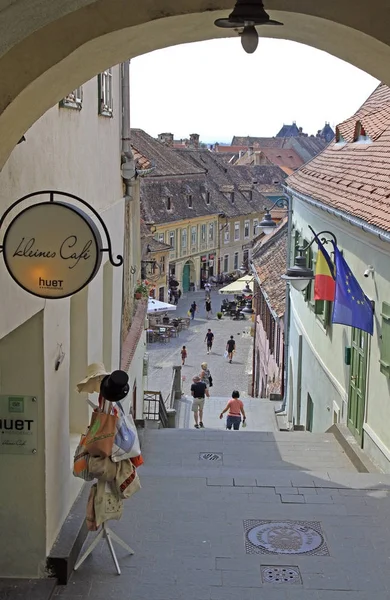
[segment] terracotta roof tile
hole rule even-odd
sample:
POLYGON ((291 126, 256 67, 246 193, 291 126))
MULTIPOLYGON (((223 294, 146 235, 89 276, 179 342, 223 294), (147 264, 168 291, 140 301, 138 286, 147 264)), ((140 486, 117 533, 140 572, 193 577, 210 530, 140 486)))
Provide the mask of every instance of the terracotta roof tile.
POLYGON ((317 199, 326 204, 362 219, 369 223, 390 232, 390 88, 381 83, 355 115, 340 125, 339 129, 347 143, 343 144, 332 143, 320 154, 289 177, 287 182, 290 187, 303 194, 317 199), (367 134, 373 142, 369 143, 353 142, 355 125, 360 119, 367 134))
POLYGON ((272 308, 279 317, 283 316, 285 310, 286 290, 286 282, 280 278, 286 270, 287 234, 287 220, 284 220, 283 224, 274 232, 270 238, 263 238, 253 253, 253 264, 256 270, 259 280, 261 289, 264 290, 267 295, 272 308))

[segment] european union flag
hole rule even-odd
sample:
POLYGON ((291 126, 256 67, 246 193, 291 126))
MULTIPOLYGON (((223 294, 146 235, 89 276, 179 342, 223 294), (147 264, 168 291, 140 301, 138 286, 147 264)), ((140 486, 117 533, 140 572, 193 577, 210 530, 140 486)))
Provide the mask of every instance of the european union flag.
POLYGON ((332 318, 332 323, 338 323, 357 328, 367 332, 372 335, 373 333, 373 309, 370 300, 366 297, 342 255, 334 243, 334 259, 336 270, 336 284, 335 295, 332 318))

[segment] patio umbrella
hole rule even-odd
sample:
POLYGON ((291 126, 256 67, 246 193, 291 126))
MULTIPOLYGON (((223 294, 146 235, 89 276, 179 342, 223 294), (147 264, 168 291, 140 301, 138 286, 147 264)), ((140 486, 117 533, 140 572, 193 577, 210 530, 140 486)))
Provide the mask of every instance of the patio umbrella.
POLYGON ((219 294, 233 294, 242 295, 242 290, 247 282, 253 293, 253 276, 246 275, 242 277, 224 287, 219 290, 219 294))
POLYGON ((148 306, 147 313, 149 314, 169 311, 176 310, 176 305, 174 305, 150 298, 148 300, 148 306))

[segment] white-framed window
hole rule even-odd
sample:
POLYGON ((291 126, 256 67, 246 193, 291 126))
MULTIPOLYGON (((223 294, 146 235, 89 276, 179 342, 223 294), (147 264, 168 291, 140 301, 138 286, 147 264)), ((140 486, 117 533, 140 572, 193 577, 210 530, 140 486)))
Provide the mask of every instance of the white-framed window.
POLYGON ((169 234, 169 243, 172 249, 175 249, 175 241, 176 237, 175 235, 175 231, 170 231, 169 234))
POLYGON ((113 83, 112 81, 113 77, 112 68, 109 68, 98 75, 99 106, 99 115, 111 117, 113 116, 113 83))
POLYGON ((201 227, 201 242, 206 242, 207 237, 206 234, 206 224, 202 224, 201 227))
POLYGON ((214 223, 209 223, 209 241, 214 241, 214 223))
POLYGON ((223 268, 223 272, 226 273, 229 271, 229 255, 224 255, 223 268))
POLYGON ((250 220, 245 220, 244 225, 244 238, 247 239, 250 237, 250 220))
POLYGON ((83 87, 81 86, 71 92, 65 97, 60 101, 59 105, 63 108, 68 108, 80 110, 82 109, 83 95, 83 87))
POLYGON ((235 222, 234 227, 234 240, 237 241, 240 239, 240 222, 235 222))
POLYGON ((158 236, 158 241, 162 243, 166 242, 165 241, 165 238, 164 233, 159 233, 158 236))
POLYGON ((225 243, 229 243, 230 239, 230 224, 229 222, 225 228, 224 233, 224 241, 225 243))
POLYGON ((238 270, 239 266, 239 254, 240 253, 236 252, 234 254, 234 270, 238 270))
POLYGON ((182 229, 181 232, 181 245, 182 249, 186 249, 187 247, 187 229, 182 229))
POLYGON ((160 261, 161 273, 165 273, 165 256, 161 256, 160 259, 160 261))
POLYGON ((192 247, 196 246, 197 242, 197 226, 192 226, 191 229, 191 245, 192 247))
POLYGON ((258 230, 257 232, 259 221, 258 219, 254 219, 253 222, 253 235, 254 237, 258 235, 258 230))

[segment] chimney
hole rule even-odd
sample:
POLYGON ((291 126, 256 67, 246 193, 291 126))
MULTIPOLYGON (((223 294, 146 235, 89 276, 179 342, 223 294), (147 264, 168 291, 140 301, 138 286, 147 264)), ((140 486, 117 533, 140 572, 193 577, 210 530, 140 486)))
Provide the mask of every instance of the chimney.
POLYGON ((189 135, 189 147, 198 149, 199 147, 199 134, 193 133, 189 135))
POLYGON ((248 157, 252 156, 254 148, 252 147, 254 146, 249 146, 248 149, 248 157))
POLYGON ((303 128, 301 127, 298 128, 299 134, 299 136, 302 136, 303 134, 303 128))
POLYGON ((162 133, 158 134, 158 141, 169 147, 173 147, 173 145, 174 137, 172 133, 162 133))
POLYGON ((261 151, 255 151, 254 154, 254 165, 261 165, 261 151))

